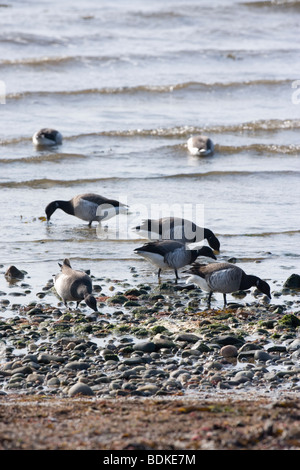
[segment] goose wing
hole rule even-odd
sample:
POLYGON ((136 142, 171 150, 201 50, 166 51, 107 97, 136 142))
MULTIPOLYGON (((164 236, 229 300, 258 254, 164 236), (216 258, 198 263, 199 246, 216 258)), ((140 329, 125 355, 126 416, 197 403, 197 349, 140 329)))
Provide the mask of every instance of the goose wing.
POLYGON ((238 267, 234 265, 229 265, 213 269, 215 267, 212 265, 208 265, 205 275, 206 282, 213 292, 214 291, 224 293, 230 293, 239 290, 239 288, 242 276, 242 270, 238 267))
POLYGON ((84 193, 86 194, 79 195, 74 197, 73 200, 75 204, 79 202, 81 198, 82 199, 95 204, 98 206, 103 204, 107 204, 115 206, 115 207, 120 206, 126 206, 125 204, 121 203, 118 201, 113 199, 109 199, 103 196, 93 193, 84 193))
POLYGON ((135 251, 138 252, 142 252, 142 251, 146 252, 155 253, 165 257, 170 254, 174 252, 174 250, 180 249, 184 249, 184 245, 182 243, 171 240, 169 241, 160 241, 150 242, 145 244, 141 247, 136 249, 135 251))

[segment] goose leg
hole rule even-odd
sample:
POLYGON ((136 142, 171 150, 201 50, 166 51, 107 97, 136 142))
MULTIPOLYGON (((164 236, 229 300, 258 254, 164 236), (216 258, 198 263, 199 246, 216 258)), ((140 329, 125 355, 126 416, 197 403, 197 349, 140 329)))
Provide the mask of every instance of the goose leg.
POLYGON ((178 274, 177 269, 173 270, 175 271, 175 277, 176 277, 175 281, 176 285, 179 278, 178 274))
POLYGON ((158 278, 159 284, 161 281, 161 277, 160 279, 161 272, 161 268, 159 268, 158 273, 158 278))
POLYGON ((226 307, 227 303, 226 299, 226 295, 224 292, 223 296, 224 302, 224 307, 226 307))
POLYGON ((208 296, 208 303, 207 301, 208 304, 209 309, 210 308, 212 293, 212 291, 211 291, 208 296))

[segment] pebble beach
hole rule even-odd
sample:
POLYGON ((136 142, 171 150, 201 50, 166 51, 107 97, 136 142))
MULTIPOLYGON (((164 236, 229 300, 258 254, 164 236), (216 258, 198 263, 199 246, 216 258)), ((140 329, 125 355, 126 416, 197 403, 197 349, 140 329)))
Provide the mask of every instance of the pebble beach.
MULTIPOLYGON (((67 309, 56 297, 52 280, 45 287, 44 292, 37 294, 44 299, 28 304, 11 303, 2 296, 1 313, 10 312, 9 319, 2 316, 0 325, 1 345, 1 394, 8 394, 13 391, 26 394, 65 397, 80 394, 104 398, 126 396, 167 396, 196 394, 218 390, 232 391, 238 389, 257 392, 261 390, 268 393, 284 391, 300 392, 300 346, 299 329, 300 323, 298 289, 283 288, 277 294, 281 296, 282 304, 269 305, 260 292, 239 292, 235 294, 236 299, 223 310, 206 309, 205 304, 206 294, 195 286, 165 282, 152 286, 144 284, 131 288, 125 283, 111 281, 110 296, 101 296, 101 286, 95 278, 94 283, 99 312, 92 312, 83 302, 77 310, 71 302, 67 309), (294 295, 295 301, 284 301, 286 294, 294 295)), ((19 294, 26 290, 26 282, 21 282, 19 294)))
MULTIPOLYGON (((205 309, 205 294, 193 285, 177 284, 171 281, 155 285, 141 284, 133 288, 120 281, 111 280, 110 296, 101 295, 101 279, 93 278, 99 312, 93 312, 82 303, 78 309, 71 302, 67 309, 55 295, 53 284, 51 280, 38 295, 43 298, 28 304, 10 303, 4 294, 1 299, 1 319, 0 323, 1 349, 0 381, 1 386, 0 403, 3 415, 10 410, 10 424, 14 427, 13 438, 7 440, 8 425, 0 425, 1 448, 69 448, 125 449, 132 441, 121 428, 127 422, 122 412, 115 413, 114 418, 120 425, 118 437, 80 444, 71 437, 68 445, 58 444, 54 425, 51 443, 41 438, 45 432, 44 425, 40 429, 40 442, 36 441, 36 431, 24 434, 25 430, 12 425, 20 420, 24 421, 23 413, 35 414, 35 420, 28 418, 27 424, 30 428, 43 410, 49 418, 50 409, 58 411, 62 406, 68 409, 70 424, 81 408, 99 407, 98 426, 106 416, 100 409, 107 406, 126 408, 128 414, 140 419, 148 406, 154 417, 158 409, 164 409, 168 417, 168 437, 175 431, 173 408, 185 410, 194 424, 194 411, 206 409, 208 422, 212 419, 211 406, 228 407, 232 401, 247 410, 252 406, 261 412, 266 407, 261 403, 289 402, 288 406, 281 407, 289 416, 292 406, 295 414, 299 412, 300 370, 300 345, 299 330, 300 322, 298 289, 283 286, 277 292, 283 303, 273 305, 266 302, 263 295, 255 291, 237 292, 225 309, 205 309)), ((144 449, 203 449, 217 446, 205 436, 198 442, 183 440, 174 445, 165 437, 155 438, 157 430, 152 429, 152 445, 138 426, 139 433, 135 441, 144 449)), ((299 431, 293 430, 287 437, 289 444, 280 444, 284 448, 300 449, 299 431)), ((230 439, 229 448, 250 448, 254 446, 244 437, 234 445, 230 439)), ((28 288, 23 280, 13 287, 20 294, 28 288)), ((269 447, 279 446, 269 433, 269 447)), ((285 282, 294 284, 296 275, 285 282)), ((257 418, 255 425, 261 423, 261 418, 257 418)), ((227 448, 223 441, 220 448, 227 448)))

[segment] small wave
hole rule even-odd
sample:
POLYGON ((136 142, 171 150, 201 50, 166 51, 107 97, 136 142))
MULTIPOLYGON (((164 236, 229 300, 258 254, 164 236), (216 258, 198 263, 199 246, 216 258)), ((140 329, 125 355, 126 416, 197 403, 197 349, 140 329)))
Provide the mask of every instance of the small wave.
POLYGON ((278 130, 283 130, 300 129, 300 120, 262 120, 230 125, 210 126, 203 127, 189 126, 181 126, 169 128, 141 129, 113 130, 103 131, 88 133, 84 133, 74 136, 66 137, 73 140, 73 139, 102 136, 111 137, 153 137, 176 138, 187 138, 194 134, 203 134, 201 133, 213 134, 240 133, 244 131, 259 131, 272 132, 278 130))
POLYGON ((25 137, 17 137, 9 139, 0 139, 0 145, 4 146, 9 145, 17 145, 21 143, 32 141, 32 137, 28 137, 29 136, 25 137))
POLYGON ((256 152, 262 154, 273 154, 271 155, 277 154, 294 155, 298 155, 300 151, 300 145, 296 145, 292 144, 288 145, 262 144, 255 143, 255 144, 246 145, 242 146, 230 146, 218 145, 217 148, 220 153, 226 153, 231 154, 251 151, 252 152, 256 152))
POLYGON ((290 176, 296 176, 298 179, 300 175, 300 171, 293 171, 288 170, 284 171, 213 171, 201 173, 179 173, 171 175, 157 175, 149 176, 121 177, 91 178, 87 178, 72 180, 62 180, 48 179, 46 178, 22 181, 12 181, 0 182, 0 187, 5 188, 29 187, 34 189, 41 188, 45 189, 51 187, 57 186, 68 187, 79 185, 104 182, 113 181, 150 180, 184 179, 189 179, 237 177, 259 176, 283 176, 281 175, 290 176))
POLYGON ((105 178, 89 178, 74 180, 57 180, 44 178, 40 179, 28 180, 24 181, 20 181, 0 182, 0 187, 5 188, 12 188, 27 187, 35 189, 45 189, 56 186, 69 187, 76 185, 86 184, 91 183, 97 183, 105 181, 115 181, 121 178, 113 177, 109 177, 105 178))
POLYGON ((262 120, 229 125, 209 126, 200 127, 194 126, 181 126, 169 128, 141 129, 133 129, 117 131, 102 131, 93 135, 117 136, 126 137, 136 136, 149 137, 153 136, 169 138, 180 138, 184 137, 186 138, 194 134, 200 134, 204 132, 208 134, 239 133, 245 131, 260 131, 271 132, 279 130, 283 130, 300 129, 300 120, 289 119, 281 120, 273 119, 275 120, 262 120))
POLYGON ((254 233, 234 234, 222 234, 222 237, 232 238, 241 237, 267 237, 274 236, 291 235, 295 235, 300 233, 300 230, 283 230, 281 231, 276 231, 262 232, 254 233))
POLYGON ((24 163, 31 163, 36 164, 34 163, 53 162, 60 161, 68 159, 74 160, 75 159, 82 159, 86 158, 86 156, 82 154, 64 153, 55 153, 53 154, 45 154, 36 156, 16 158, 0 158, 0 166, 1 164, 24 163))
MULTIPOLYGON (((78 64, 83 65, 95 62, 96 66, 99 63, 124 62, 129 61, 123 57, 115 56, 79 56, 75 55, 73 56, 49 56, 31 57, 19 59, 6 59, 0 60, 0 67, 12 67, 16 66, 19 68, 20 66, 29 67, 43 67, 47 66, 52 67, 68 65, 69 66, 78 64)), ((31 42, 31 41, 23 37, 0 37, 0 42, 10 42, 20 44, 31 42)), ((56 44, 56 39, 50 40, 49 44, 56 44)), ((43 40, 39 41, 39 38, 37 38, 38 45, 43 44, 43 40)), ((47 45, 47 39, 45 39, 47 45)))
MULTIPOLYGON (((77 59, 71 56, 63 57, 53 57, 43 56, 45 57, 40 57, 38 58, 34 57, 30 58, 18 59, 8 60, 10 59, 1 60, 0 63, 0 67, 3 66, 31 66, 35 67, 36 66, 53 65, 66 64, 77 59)), ((0 42, 2 42, 1 38, 0 42)))
POLYGON ((167 175, 162 177, 150 177, 150 179, 156 179, 160 178, 167 179, 181 179, 185 178, 190 179, 210 178, 229 177, 247 177, 252 175, 255 176, 264 176, 266 177, 271 175, 274 176, 280 175, 279 176, 285 175, 286 176, 295 176, 300 177, 300 171, 293 171, 289 170, 283 171, 261 171, 213 171, 201 173, 186 173, 188 174, 183 173, 171 175, 167 175))
MULTIPOLYGON (((128 86, 114 87, 92 88, 73 90, 43 91, 29 91, 7 94, 7 100, 18 100, 27 98, 42 97, 49 96, 53 97, 58 96, 74 96, 100 94, 101 95, 113 95, 118 94, 122 95, 153 94, 171 93, 182 90, 197 91, 212 89, 235 88, 253 86, 278 86, 290 83, 290 80, 279 80, 264 79, 260 80, 253 80, 237 82, 218 82, 208 83, 192 81, 182 83, 161 85, 146 85, 128 86)), ((62 62, 68 59, 61 59, 62 62)))
POLYGON ((285 11, 287 8, 299 10, 300 8, 300 2, 296 0, 264 0, 260 1, 248 2, 246 1, 241 4, 251 8, 264 8, 269 7, 273 9, 278 9, 283 8, 285 11))

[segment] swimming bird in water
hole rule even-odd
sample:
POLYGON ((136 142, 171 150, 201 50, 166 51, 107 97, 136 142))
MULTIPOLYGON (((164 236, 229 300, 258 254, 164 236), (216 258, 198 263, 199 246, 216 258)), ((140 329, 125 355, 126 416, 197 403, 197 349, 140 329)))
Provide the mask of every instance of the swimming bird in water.
POLYGON ((88 307, 98 312, 96 299, 92 294, 92 281, 88 274, 84 271, 73 270, 68 259, 64 259, 63 264, 58 263, 61 268, 61 272, 54 277, 54 287, 67 308, 67 301, 77 301, 77 308, 82 300, 84 300, 88 307))
POLYGON ((173 269, 176 277, 176 283, 179 278, 177 270, 180 268, 192 263, 200 256, 216 260, 216 258, 211 248, 206 246, 192 250, 187 248, 183 243, 173 240, 167 241, 159 241, 147 243, 140 247, 134 250, 135 253, 143 257, 159 268, 158 271, 158 279, 160 280, 161 271, 167 269, 173 269))
POLYGON ((48 222, 56 209, 60 209, 69 214, 81 219, 87 221, 89 226, 95 221, 100 222, 111 218, 121 213, 128 214, 128 206, 114 199, 109 199, 94 193, 88 193, 84 194, 78 195, 68 201, 60 200, 56 200, 48 204, 45 210, 48 222))
POLYGON ((208 306, 210 306, 212 294, 215 292, 222 293, 224 300, 224 306, 226 306, 226 294, 236 292, 240 290, 248 289, 253 286, 254 286, 261 292, 271 299, 270 288, 269 284, 265 281, 256 276, 247 274, 239 267, 233 264, 224 262, 226 263, 217 263, 202 265, 198 263, 194 263, 191 267, 184 272, 188 273, 190 275, 186 282, 192 282, 199 286, 203 290, 209 292, 208 301, 208 306))
POLYGON ((194 136, 189 138, 187 142, 187 146, 190 153, 195 156, 212 156, 214 152, 214 145, 212 141, 209 137, 202 135, 198 135, 200 136, 194 136))
POLYGON ((62 135, 60 132, 54 129, 47 128, 43 128, 34 134, 32 139, 34 144, 37 146, 45 147, 57 145, 61 145, 63 140, 62 135))
POLYGON ((206 238, 211 248, 217 251, 220 251, 220 242, 213 232, 209 229, 200 227, 188 220, 178 217, 165 217, 158 219, 148 219, 143 221, 141 225, 134 228, 133 230, 139 235, 144 236, 150 240, 176 240, 185 243, 192 243, 201 241, 206 238))

